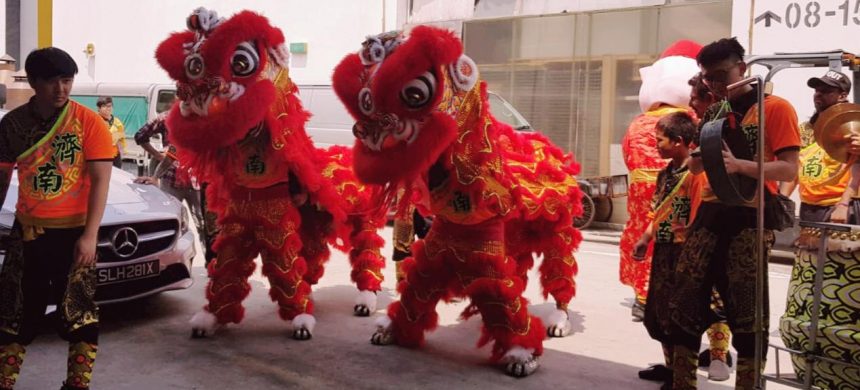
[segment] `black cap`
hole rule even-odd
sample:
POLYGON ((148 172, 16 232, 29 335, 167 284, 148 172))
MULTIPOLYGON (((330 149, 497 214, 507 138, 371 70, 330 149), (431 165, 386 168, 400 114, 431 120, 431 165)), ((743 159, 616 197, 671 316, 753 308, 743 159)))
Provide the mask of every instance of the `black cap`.
POLYGON ((63 77, 71 77, 78 73, 78 68, 75 62, 70 55, 61 49, 54 47, 48 47, 32 51, 27 57, 25 61, 25 69, 28 79, 34 80, 41 79, 50 79, 58 76, 63 77))
POLYGON ((817 88, 824 85, 837 88, 846 93, 850 92, 851 86, 851 81, 846 75, 840 72, 832 70, 828 70, 824 76, 820 77, 813 77, 808 80, 807 85, 812 88, 817 88))

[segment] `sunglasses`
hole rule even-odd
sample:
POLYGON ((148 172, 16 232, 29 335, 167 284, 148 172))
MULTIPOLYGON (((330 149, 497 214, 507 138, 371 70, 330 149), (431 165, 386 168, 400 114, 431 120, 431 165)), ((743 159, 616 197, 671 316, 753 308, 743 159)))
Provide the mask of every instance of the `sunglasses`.
POLYGON ((718 69, 710 71, 705 70, 702 74, 702 79, 704 83, 708 85, 712 84, 721 83, 725 83, 729 76, 730 72, 741 64, 741 61, 738 61, 730 66, 723 69, 718 69))

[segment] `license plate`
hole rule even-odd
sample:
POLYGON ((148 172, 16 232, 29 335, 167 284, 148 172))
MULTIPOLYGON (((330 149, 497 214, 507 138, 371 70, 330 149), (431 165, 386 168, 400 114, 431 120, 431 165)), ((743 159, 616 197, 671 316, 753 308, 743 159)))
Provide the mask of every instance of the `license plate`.
POLYGON ((160 271, 158 259, 145 262, 97 269, 98 284, 108 284, 157 276, 160 271))

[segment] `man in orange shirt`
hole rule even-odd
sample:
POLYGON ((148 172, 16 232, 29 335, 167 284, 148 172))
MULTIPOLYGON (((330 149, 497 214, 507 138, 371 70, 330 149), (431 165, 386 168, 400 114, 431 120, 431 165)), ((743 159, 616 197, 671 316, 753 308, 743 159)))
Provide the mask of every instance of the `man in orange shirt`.
MULTIPOLYGON (((713 322, 709 317, 712 287, 716 287, 724 302, 726 319, 734 336, 733 344, 738 352, 736 389, 752 389, 756 387, 754 370, 755 334, 756 249, 763 244, 767 253, 773 244, 774 234, 766 225, 765 243, 756 243, 756 211, 754 202, 738 206, 722 203, 715 195, 709 182, 704 188, 701 204, 676 267, 674 293, 669 309, 673 328, 670 332, 675 344, 673 361, 674 389, 696 389, 697 352, 703 331, 713 322)), ((745 50, 735 38, 719 40, 704 47, 697 57, 703 80, 715 95, 723 100, 721 113, 734 113, 741 117, 739 129, 753 152, 760 133, 757 111, 757 86, 747 85, 728 92, 728 86, 743 79, 748 65, 743 61, 745 50)), ((796 112, 786 100, 769 94, 763 102, 766 118, 764 169, 767 192, 776 193, 776 181, 792 181, 798 173, 798 153, 801 144, 796 112)), ((723 150, 723 159, 727 173, 758 178, 758 167, 755 161, 735 158, 729 150, 723 150)), ((693 157, 689 164, 691 172, 702 174, 701 157, 693 157)), ((767 330, 769 316, 766 304, 762 329, 767 330)), ((765 284, 765 304, 768 289, 765 284)), ((707 117, 703 121, 715 119, 707 117)))
POLYGON ((27 345, 34 339, 49 302, 56 302, 62 324, 60 335, 69 342, 68 370, 63 389, 88 389, 98 343, 98 309, 94 303, 96 251, 99 226, 104 212, 115 149, 106 123, 96 113, 68 98, 77 69, 74 60, 61 49, 50 47, 30 52, 25 63, 25 69, 35 96, 26 104, 8 113, 0 122, 0 204, 5 200, 13 170, 17 167, 19 189, 15 223, 6 242, 6 254, 0 276, 0 389, 12 389, 17 378, 27 345))

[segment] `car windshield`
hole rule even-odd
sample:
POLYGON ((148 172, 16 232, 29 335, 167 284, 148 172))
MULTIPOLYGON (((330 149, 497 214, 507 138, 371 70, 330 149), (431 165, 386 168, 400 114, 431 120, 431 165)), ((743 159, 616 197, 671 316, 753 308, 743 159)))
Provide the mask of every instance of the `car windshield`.
POLYGON ((513 106, 496 94, 492 92, 488 94, 488 98, 491 112, 495 118, 512 126, 515 130, 524 131, 531 131, 532 129, 531 125, 519 114, 513 106))

